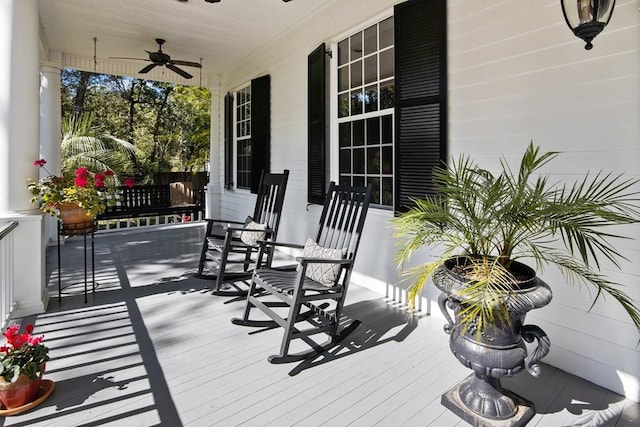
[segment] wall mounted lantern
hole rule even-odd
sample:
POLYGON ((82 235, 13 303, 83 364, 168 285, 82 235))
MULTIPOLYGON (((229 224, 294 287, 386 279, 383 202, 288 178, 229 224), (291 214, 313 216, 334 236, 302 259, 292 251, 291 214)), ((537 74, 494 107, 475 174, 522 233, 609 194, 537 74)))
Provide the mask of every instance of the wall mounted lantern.
POLYGON ((608 23, 612 15, 615 3, 615 0, 561 0, 562 11, 567 24, 576 36, 582 39, 586 42, 585 49, 590 50, 593 46, 591 42, 604 28, 608 23))

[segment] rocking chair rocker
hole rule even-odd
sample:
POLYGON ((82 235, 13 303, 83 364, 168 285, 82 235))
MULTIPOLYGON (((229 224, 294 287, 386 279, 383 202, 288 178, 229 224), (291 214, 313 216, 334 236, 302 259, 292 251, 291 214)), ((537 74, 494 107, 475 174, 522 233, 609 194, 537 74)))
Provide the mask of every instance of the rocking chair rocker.
POLYGON ((270 328, 280 326, 284 331, 279 354, 268 357, 270 363, 282 363, 298 361, 318 355, 337 344, 359 325, 357 319, 339 332, 341 315, 372 192, 371 185, 366 188, 337 185, 332 182, 327 193, 315 240, 309 238, 305 246, 271 241, 262 243, 242 318, 233 318, 231 322, 237 325, 270 328), (302 249, 302 257, 297 258, 298 264, 296 271, 272 268, 269 255, 263 263, 263 256, 279 246, 302 249), (291 341, 296 339, 304 341, 312 349, 298 353, 289 353, 291 341), (252 308, 258 308, 272 320, 249 320, 252 308), (323 332, 330 338, 325 342, 320 344, 310 337, 323 332))

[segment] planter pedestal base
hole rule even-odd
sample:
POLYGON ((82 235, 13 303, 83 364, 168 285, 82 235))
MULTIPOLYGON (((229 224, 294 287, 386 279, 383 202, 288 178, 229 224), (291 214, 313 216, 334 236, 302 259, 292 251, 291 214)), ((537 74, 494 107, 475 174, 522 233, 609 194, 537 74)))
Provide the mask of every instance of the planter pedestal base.
POLYGON ((479 427, 516 427, 525 426, 530 419, 535 415, 535 411, 533 403, 510 391, 504 389, 504 393, 510 397, 515 402, 517 406, 515 415, 504 420, 484 418, 470 409, 464 404, 460 396, 460 390, 468 388, 466 384, 474 380, 476 375, 472 374, 442 395, 441 404, 458 416, 470 424, 479 427))

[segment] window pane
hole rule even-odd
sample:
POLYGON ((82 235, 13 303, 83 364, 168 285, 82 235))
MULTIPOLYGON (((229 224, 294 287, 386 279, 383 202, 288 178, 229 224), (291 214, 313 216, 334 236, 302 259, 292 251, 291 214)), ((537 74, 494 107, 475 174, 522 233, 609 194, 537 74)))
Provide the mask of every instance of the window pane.
POLYGON ((377 81, 377 74, 378 70, 377 61, 377 54, 372 55, 372 56, 365 58, 364 63, 364 78, 365 84, 377 81))
POLYGON ((367 55, 377 50, 377 25, 373 25, 364 31, 364 54, 367 55))
POLYGON ((353 173, 360 174, 365 174, 365 156, 363 147, 357 149, 353 149, 353 173))
POLYGON ((380 174, 380 147, 367 148, 367 174, 380 174))
POLYGON ((366 124, 366 141, 367 145, 375 145, 373 144, 380 145, 380 118, 378 117, 367 119, 366 124))
POLYGON ((382 149, 382 174, 393 174, 393 151, 391 146, 383 146, 382 149))
POLYGON ((351 182, 351 177, 349 176, 341 175, 339 181, 340 185, 352 185, 351 182))
POLYGON ((352 61, 361 57, 362 55, 362 33, 358 33, 356 34, 350 38, 351 46, 350 45, 351 51, 350 49, 351 55, 350 60, 352 61))
POLYGON ((371 177, 367 179, 368 183, 372 184, 372 196, 371 203, 376 204, 380 204, 380 179, 377 177, 371 177))
POLYGON ((365 178, 361 176, 357 176, 359 177, 354 176, 352 180, 354 186, 365 186, 365 178))
POLYGON ((353 136, 352 145, 355 146, 359 146, 364 145, 364 122, 363 120, 359 120, 354 122, 353 123, 353 136))
POLYGON ((354 88, 362 85, 362 66, 363 62, 360 60, 353 63, 352 63, 350 67, 351 73, 351 88, 354 88))
POLYGON ((387 177, 383 177, 382 182, 382 205, 393 205, 393 182, 392 178, 387 177))
POLYGON ((393 45, 394 41, 394 24, 393 17, 390 17, 379 23, 379 50, 389 46, 393 45))
POLYGON ((338 117, 345 117, 349 116, 349 93, 345 93, 338 96, 338 117))
POLYGON ((338 43, 338 65, 342 65, 346 64, 349 60, 349 39, 346 39, 338 43))
POLYGON ((355 115, 360 114, 363 112, 363 94, 362 90, 358 90, 356 91, 352 91, 351 94, 351 116, 355 115))
POLYGON ((338 90, 341 92, 345 90, 349 89, 349 68, 350 67, 347 66, 340 68, 338 72, 338 90))
POLYGON ((351 146, 351 123, 347 122, 348 123, 340 123, 339 126, 339 146, 342 147, 347 147, 351 146))
POLYGON ((394 107, 394 93, 395 89, 393 79, 380 84, 380 108, 381 110, 394 107))
POLYGON ((394 76, 394 49, 393 48, 380 52, 379 56, 380 60, 380 79, 382 80, 394 76))
POLYGON ((390 115, 386 115, 381 118, 382 124, 382 133, 381 144, 391 144, 393 141, 393 137, 392 116, 390 115))
POLYGON ((347 174, 351 172, 351 150, 349 149, 342 149, 340 150, 339 161, 339 172, 342 173, 347 173, 347 174))
POLYGON ((377 85, 367 86, 365 89, 364 101, 365 107, 365 112, 370 112, 378 110, 378 92, 377 85))

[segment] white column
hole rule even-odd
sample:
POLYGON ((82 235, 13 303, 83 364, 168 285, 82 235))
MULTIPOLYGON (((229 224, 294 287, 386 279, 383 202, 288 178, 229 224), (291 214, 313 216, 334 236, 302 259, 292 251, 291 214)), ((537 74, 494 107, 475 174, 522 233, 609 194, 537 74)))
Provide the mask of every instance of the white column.
MULTIPOLYGON (((49 55, 49 61, 40 64, 40 157, 47 161, 47 169, 51 174, 61 175, 61 91, 60 83, 62 56, 60 52, 54 52, 49 55)), ((51 243, 57 241, 57 220, 49 215, 45 215, 45 242, 51 243)), ((42 168, 40 172, 40 178, 48 173, 42 168)))
POLYGON ((44 287, 44 253, 42 215, 30 201, 31 196, 26 187, 27 178, 38 179, 38 170, 32 163, 39 155, 39 26, 37 0, 0 0, 0 222, 16 221, 20 224, 14 231, 14 277, 12 281, 15 301, 17 305, 15 315, 19 317, 44 311, 48 300, 48 295, 44 287))
POLYGON ((220 88, 216 81, 215 88, 213 83, 209 89, 211 94, 210 147, 209 174, 209 182, 207 186, 206 218, 220 218, 221 169, 223 160, 221 146, 221 141, 224 137, 221 126, 220 103, 220 88))

